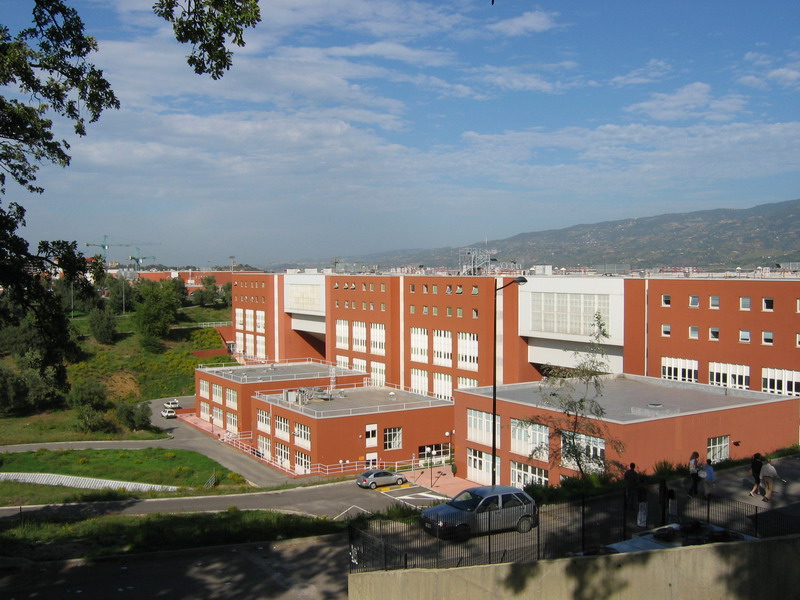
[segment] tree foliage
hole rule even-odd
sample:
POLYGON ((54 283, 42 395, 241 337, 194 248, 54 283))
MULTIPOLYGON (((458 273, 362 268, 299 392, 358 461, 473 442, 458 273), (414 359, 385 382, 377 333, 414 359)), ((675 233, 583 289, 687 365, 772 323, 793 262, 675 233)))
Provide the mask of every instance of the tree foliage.
POLYGON ((77 409, 87 406, 97 411, 103 410, 108 407, 107 389, 101 382, 94 379, 80 379, 73 384, 67 397, 67 401, 70 406, 77 409))
POLYGON ((95 308, 90 311, 88 319, 90 333, 99 343, 109 345, 114 343, 116 332, 116 318, 111 310, 95 308))
POLYGON ((610 446, 619 453, 623 450, 622 443, 610 436, 603 422, 605 410, 600 401, 603 394, 603 378, 610 371, 607 354, 602 344, 608 336, 603 317, 599 313, 594 316, 593 332, 585 350, 574 352, 575 366, 571 368, 550 366, 544 370, 545 375, 540 383, 539 390, 544 404, 556 409, 556 416, 543 419, 554 434, 558 434, 561 439, 560 447, 551 448, 550 459, 574 468, 582 480, 593 473, 604 472, 608 468, 604 453, 594 451, 592 445, 587 443, 586 436, 603 439, 606 446, 610 446))
MULTIPOLYGON (((39 165, 46 162, 64 167, 70 164, 69 141, 55 137, 53 118, 69 122, 76 136, 85 136, 87 123, 97 121, 105 110, 118 108, 120 104, 102 71, 89 60, 98 47, 97 41, 86 33, 79 13, 64 0, 31 0, 32 20, 29 26, 13 34, 7 26, 0 24, 0 127, 0 195, 5 195, 7 182, 12 181, 30 192, 40 193, 44 190, 36 182, 39 165)), ((87 262, 73 241, 41 241, 34 253, 17 231, 25 225, 25 209, 14 201, 3 206, 0 201, 0 329, 20 325, 24 320, 40 338, 36 348, 41 352, 40 375, 63 362, 69 341, 68 323, 49 279, 59 272, 74 291, 90 285, 86 277, 87 262)), ((193 44, 188 61, 195 71, 220 78, 231 65, 231 53, 225 44, 244 45, 243 30, 256 24, 260 19, 257 0, 158 0, 153 8, 155 13, 173 24, 178 41, 193 44)), ((57 374, 56 383, 63 384, 63 366, 57 374)))
POLYGON ((131 430, 141 430, 150 428, 151 424, 152 411, 147 401, 135 403, 123 401, 118 404, 115 411, 117 420, 125 427, 131 430))
POLYGON ((136 311, 133 318, 135 330, 145 339, 159 339, 167 336, 171 325, 177 321, 179 304, 171 286, 148 282, 140 287, 141 300, 136 303, 136 311))
POLYGON ((153 7, 155 14, 172 23, 175 36, 179 42, 191 44, 192 49, 187 61, 197 74, 210 74, 213 79, 220 79, 232 64, 232 52, 227 49, 226 43, 230 42, 240 47, 245 45, 243 34, 245 28, 255 26, 260 20, 259 0, 157 0, 153 7))

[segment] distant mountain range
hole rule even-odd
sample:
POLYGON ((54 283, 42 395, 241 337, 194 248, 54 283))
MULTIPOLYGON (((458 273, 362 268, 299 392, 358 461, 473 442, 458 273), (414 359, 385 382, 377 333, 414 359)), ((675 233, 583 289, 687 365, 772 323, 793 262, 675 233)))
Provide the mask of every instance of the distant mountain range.
MULTIPOLYGON (((634 270, 667 267, 696 267, 706 270, 746 269, 800 261, 800 200, 766 204, 747 209, 719 209, 606 222, 538 232, 522 233, 506 239, 475 243, 472 247, 488 249, 500 263, 515 263, 526 269, 534 265, 551 265, 557 268, 564 267, 607 265, 628 265, 634 270)), ((339 264, 373 266, 381 269, 414 265, 455 268, 459 265, 459 248, 447 247, 427 250, 404 250, 341 258, 339 264)), ((270 270, 277 270, 295 265, 269 265, 270 270)), ((333 266, 305 264, 304 266, 333 266)))

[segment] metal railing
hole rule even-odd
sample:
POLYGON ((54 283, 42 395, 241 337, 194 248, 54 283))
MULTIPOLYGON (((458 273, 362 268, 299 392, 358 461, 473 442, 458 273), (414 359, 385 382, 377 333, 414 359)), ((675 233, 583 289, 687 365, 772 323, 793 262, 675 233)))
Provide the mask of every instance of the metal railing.
MULTIPOLYGON (((539 525, 525 533, 509 530, 472 536, 465 540, 441 539, 424 532, 418 522, 378 520, 354 521, 349 528, 351 572, 420 568, 441 568, 512 562, 528 562, 574 555, 602 553, 608 545, 628 539, 637 529, 635 508, 627 506, 624 493, 588 498, 568 503, 542 506, 539 510, 539 525)), ((704 523, 732 532, 758 538, 800 533, 800 520, 787 514, 736 501, 713 498, 683 500, 679 507, 678 522, 688 525, 704 523)), ((652 491, 649 504, 651 511, 647 527, 661 527, 667 522, 666 499, 652 491)), ((720 540, 709 537, 696 539, 687 535, 682 544, 696 544, 720 540)))

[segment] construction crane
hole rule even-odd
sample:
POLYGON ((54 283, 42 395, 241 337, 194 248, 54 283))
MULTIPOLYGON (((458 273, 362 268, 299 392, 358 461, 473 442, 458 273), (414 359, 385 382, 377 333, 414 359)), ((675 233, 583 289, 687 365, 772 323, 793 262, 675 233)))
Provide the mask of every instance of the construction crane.
POLYGON ((155 260, 156 256, 141 256, 141 250, 136 246, 136 256, 129 256, 128 260, 134 260, 134 267, 136 271, 140 270, 143 261, 149 259, 155 260))
POLYGON ((116 244, 108 243, 108 236, 104 234, 102 243, 85 243, 86 247, 94 246, 99 247, 103 249, 102 256, 104 265, 107 264, 107 251, 109 247, 114 246, 127 247, 134 246, 134 244, 116 244))

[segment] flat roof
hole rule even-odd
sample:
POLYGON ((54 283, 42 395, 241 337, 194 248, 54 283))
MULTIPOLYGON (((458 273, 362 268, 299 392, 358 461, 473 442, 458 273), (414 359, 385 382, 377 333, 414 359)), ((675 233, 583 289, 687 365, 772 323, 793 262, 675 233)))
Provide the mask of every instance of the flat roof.
MULTIPOLYGON (((790 400, 800 401, 799 397, 733 389, 710 385, 678 382, 656 378, 631 375, 620 375, 603 379, 602 395, 597 400, 605 410, 603 421, 625 424, 673 417, 704 412, 790 400)), ((497 387, 497 400, 557 411, 559 406, 547 402, 538 381, 518 384, 501 385, 497 387)), ((492 398, 492 387, 479 387, 461 391, 489 398, 492 398)), ((579 390, 576 386, 575 397, 579 390)))
POLYGON ((306 393, 295 394, 267 392, 255 392, 253 399, 281 407, 316 418, 330 418, 450 406, 454 404, 453 402, 386 386, 376 387, 364 387, 346 386, 334 389, 331 395, 326 388, 306 388, 306 393))
POLYGON ((196 370, 239 383, 260 383, 278 381, 286 381, 359 375, 367 376, 367 372, 342 368, 330 363, 307 360, 309 361, 286 362, 252 365, 235 365, 225 364, 218 366, 201 366, 196 370))

